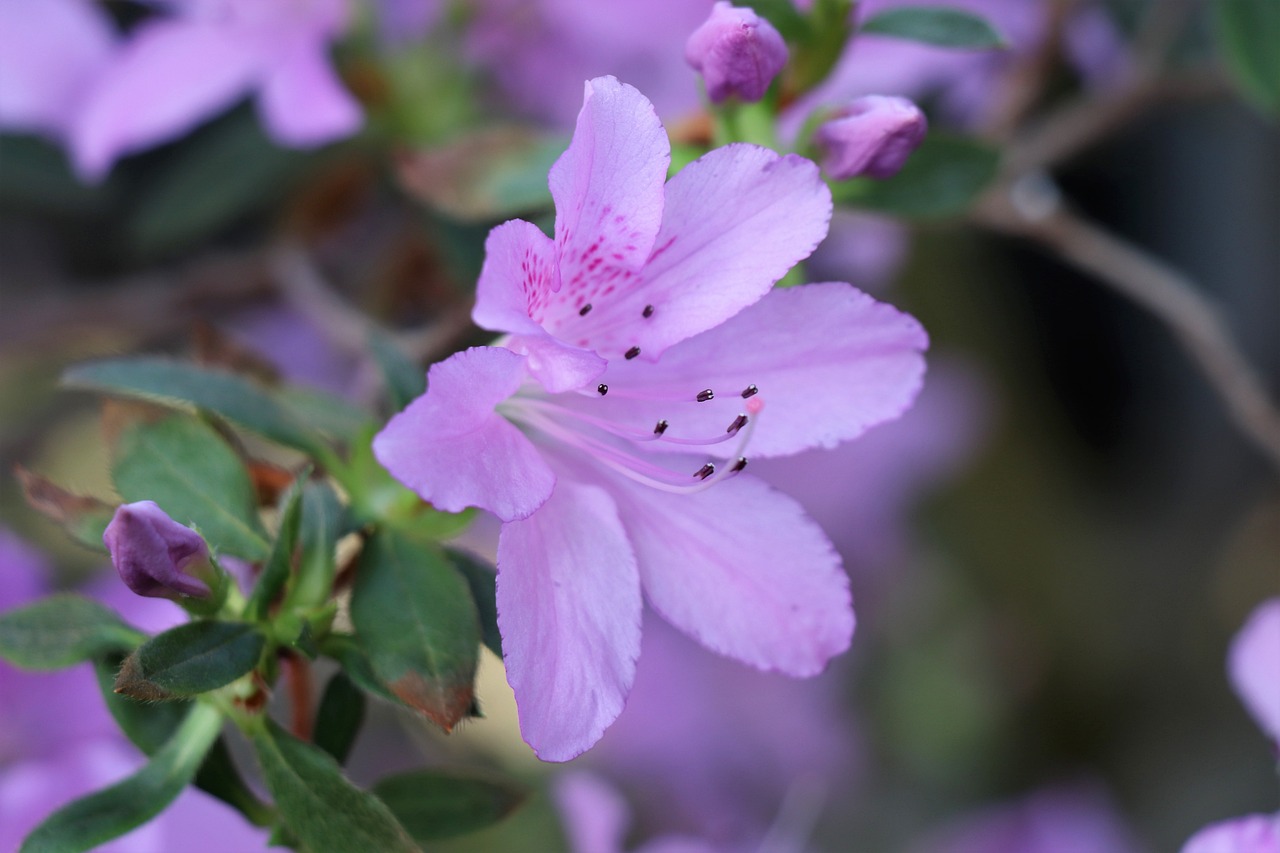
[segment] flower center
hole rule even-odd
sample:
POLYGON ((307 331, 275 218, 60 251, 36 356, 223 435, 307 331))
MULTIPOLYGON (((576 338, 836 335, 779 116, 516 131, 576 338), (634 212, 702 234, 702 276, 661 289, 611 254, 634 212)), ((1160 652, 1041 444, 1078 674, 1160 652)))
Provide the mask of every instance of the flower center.
MULTIPOLYGON (((749 385, 742 393, 745 411, 740 412, 727 423, 723 432, 698 436, 677 436, 669 434, 670 420, 660 418, 651 429, 632 426, 557 402, 556 395, 548 395, 535 384, 531 383, 498 406, 499 413, 521 427, 541 433, 561 444, 590 455, 598 462, 633 481, 670 493, 689 494, 703 491, 741 472, 748 465, 745 454, 764 404, 755 385, 749 385), (729 445, 724 453, 716 455, 690 474, 683 474, 656 463, 644 454, 672 445, 713 447, 729 445)), ((628 389, 610 389, 602 385, 598 393, 633 399, 655 400, 661 398, 628 389)), ((701 403, 715 399, 712 389, 705 389, 689 398, 701 403)))

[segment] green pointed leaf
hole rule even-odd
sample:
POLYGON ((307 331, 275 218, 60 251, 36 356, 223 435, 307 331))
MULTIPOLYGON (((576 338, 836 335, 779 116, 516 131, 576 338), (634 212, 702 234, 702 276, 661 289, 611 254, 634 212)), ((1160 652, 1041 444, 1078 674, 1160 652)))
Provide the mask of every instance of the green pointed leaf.
POLYGON ((250 672, 259 662, 267 639, 259 626, 242 622, 198 621, 184 624, 163 633, 141 646, 125 660, 116 679, 115 690, 131 697, 147 701, 189 697, 219 688, 250 672))
POLYGON ((126 502, 153 500, 176 521, 196 527, 204 538, 220 553, 228 553, 250 560, 260 560, 268 554, 268 542, 257 516, 256 497, 248 472, 234 451, 209 425, 187 416, 173 416, 157 422, 133 424, 120 437, 111 471, 116 488, 126 502))
POLYGON ((333 489, 325 483, 309 482, 303 487, 300 534, 301 552, 296 579, 288 596, 289 607, 308 610, 323 604, 329 597, 336 571, 335 549, 338 538, 346 531, 345 509, 333 489))
POLYGON ((1220 47, 1235 78, 1248 97, 1262 108, 1273 115, 1280 113, 1280 4, 1272 0, 1219 0, 1214 5, 1217 15, 1217 33, 1220 47))
POLYGON ((832 184, 832 191, 837 202, 907 218, 920 219, 942 218, 964 213, 996 176, 999 164, 999 151, 970 138, 931 133, 898 174, 886 180, 856 179, 832 184))
POLYGON ((138 399, 169 406, 192 406, 209 411, 278 443, 314 454, 324 454, 328 451, 321 436, 272 394, 254 383, 237 375, 162 358, 141 357, 103 360, 76 365, 64 372, 62 381, 65 386, 138 399))
MULTIPOLYGON (((153 755, 170 739, 193 707, 186 703, 160 703, 139 701, 114 691, 114 682, 124 657, 118 653, 94 659, 95 673, 105 702, 112 716, 128 738, 146 755, 153 755)), ((231 757, 224 740, 219 738, 209 750, 194 780, 199 788, 231 805, 257 825, 265 825, 271 822, 272 809, 260 801, 243 780, 231 757)))
POLYGON ((950 7, 919 6, 888 9, 873 16, 863 23, 860 29, 861 33, 883 35, 949 48, 971 50, 986 50, 1006 47, 1007 43, 991 24, 981 17, 950 7))
POLYGON ((283 498, 281 507, 280 526, 270 555, 251 593, 244 611, 245 618, 252 620, 261 620, 265 618, 269 607, 291 577, 301 522, 303 485, 310 475, 309 469, 300 474, 283 498))
POLYGON ((399 698, 447 731, 468 713, 473 701, 473 687, 481 632, 476 608, 466 582, 436 544, 415 539, 393 530, 382 530, 371 536, 359 558, 351 604, 351 619, 375 673, 399 698))
POLYGON ((21 485, 27 503, 33 508, 58 524, 78 543, 94 550, 106 553, 103 537, 104 532, 114 515, 115 507, 95 498, 75 494, 40 476, 18 465, 15 469, 15 474, 21 485))
POLYGON ((145 754, 153 755, 170 739, 190 710, 190 706, 182 703, 165 703, 143 702, 115 692, 115 682, 121 666, 127 655, 118 651, 94 658, 93 663, 96 677, 108 710, 125 735, 145 754))
POLYGON ((400 185, 410 194, 453 218, 466 222, 493 221, 550 206, 551 200, 547 184, 547 171, 565 149, 568 140, 557 134, 549 134, 528 126, 498 125, 469 132, 444 145, 408 154, 398 159, 400 185))
POLYGON ((314 389, 295 386, 285 386, 274 391, 274 396, 294 419, 333 441, 350 445, 372 422, 371 414, 337 396, 314 389))
POLYGON ((343 775, 339 766, 329 754, 315 746, 299 741, 268 719, 251 735, 267 786, 274 798, 284 823, 306 846, 311 853, 350 853, 354 851, 377 851, 381 853, 417 853, 417 847, 384 804, 371 794, 354 787, 343 775))
POLYGON ((420 843, 432 842, 483 829, 500 821, 522 804, 529 794, 526 790, 512 781, 474 772, 428 770, 413 772, 381 779, 372 790, 389 808, 412 837, 420 843))
POLYGON ((128 832, 153 818, 178 796, 194 777, 207 752, 219 735, 222 721, 221 714, 209 705, 197 704, 170 739, 141 771, 109 787, 62 807, 37 827, 23 843, 19 853, 81 853, 128 832))
POLYGON ((314 740, 316 745, 330 754, 340 763, 344 763, 355 740, 364 719, 366 702, 364 695, 348 676, 342 672, 338 672, 329 680, 317 711, 314 740))
POLYGON ((810 23, 797 8, 793 0, 750 0, 734 4, 743 7, 749 7, 772 24, 788 42, 804 42, 812 38, 810 23))
POLYGON ((445 551, 455 567, 465 579, 471 592, 480 618, 483 642, 500 660, 503 656, 501 636, 497 624, 496 589, 496 568, 487 565, 472 555, 456 549, 446 548, 445 551))
POLYGON ((331 633, 321 645, 321 652, 339 662, 350 679, 363 691, 398 706, 409 707, 382 682, 374 671, 368 656, 356 637, 347 634, 331 633))
POLYGON ((44 670, 64 668, 111 652, 132 650, 147 639, 147 635, 129 626, 109 608, 81 596, 73 594, 59 594, 27 606, 0 614, 0 657, 22 668, 44 670))
POLYGON ((426 387, 426 370, 420 365, 415 363, 404 354, 389 336, 378 331, 372 331, 368 337, 369 347, 379 367, 393 412, 399 412, 413 400, 424 392, 426 387))

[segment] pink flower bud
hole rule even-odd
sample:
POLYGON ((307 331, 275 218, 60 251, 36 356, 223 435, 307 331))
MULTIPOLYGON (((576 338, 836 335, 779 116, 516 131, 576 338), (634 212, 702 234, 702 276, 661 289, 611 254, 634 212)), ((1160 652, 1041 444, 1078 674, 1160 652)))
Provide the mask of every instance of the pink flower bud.
POLYGON ((901 97, 870 95, 855 99, 834 118, 818 128, 814 138, 817 145, 826 152, 822 167, 832 179, 843 180, 862 175, 880 179, 891 177, 900 170, 909 156, 923 140, 927 130, 927 121, 922 111, 911 101, 901 97))
POLYGON ((788 51, 780 33, 767 21, 748 8, 738 8, 723 0, 716 3, 709 18, 688 38, 685 50, 686 61, 704 76, 709 97, 718 104, 732 94, 746 101, 758 101, 765 93, 773 79, 786 63, 788 51))
POLYGON ((213 593, 207 583, 191 576, 192 571, 212 577, 208 548, 202 537, 192 529, 176 522, 153 501, 141 501, 120 506, 104 532, 103 540, 111 555, 113 564, 125 584, 137 595, 172 599, 189 598, 208 599, 213 593))

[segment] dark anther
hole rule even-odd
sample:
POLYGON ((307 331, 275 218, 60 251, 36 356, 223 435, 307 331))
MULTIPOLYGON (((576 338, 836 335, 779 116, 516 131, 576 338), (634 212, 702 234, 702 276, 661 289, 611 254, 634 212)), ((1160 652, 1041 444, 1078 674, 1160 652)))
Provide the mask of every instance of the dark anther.
POLYGON ((600 396, 604 396, 608 393, 609 387, 607 384, 602 383, 597 386, 597 390, 600 396))
POLYGON ((593 307, 591 303, 586 303, 579 311, 579 316, 585 316, 591 311, 593 307))
POLYGON ((629 360, 633 359, 639 355, 641 351, 638 346, 632 346, 624 355, 625 359, 629 360))
POLYGON ((742 471, 747 465, 747 457, 739 457, 731 469, 734 473, 742 471))
POLYGON ((665 419, 663 419, 658 421, 654 428, 654 435, 663 435, 669 426, 669 422, 665 419))
POLYGON ((737 432, 748 423, 748 418, 746 414, 740 414, 731 422, 726 431, 727 433, 732 434, 737 432))
POLYGON ((712 389, 708 388, 701 391, 696 395, 696 402, 706 402, 714 399, 714 393, 712 389))
POLYGON ((644 308, 641 315, 645 318, 650 318, 653 314, 655 309, 652 304, 647 304, 644 308))
POLYGON ((758 387, 754 384, 749 384, 741 393, 742 398, 749 398, 759 393, 758 387))
POLYGON ((699 479, 704 480, 716 471, 713 463, 705 463, 698 471, 693 474, 694 477, 699 479))

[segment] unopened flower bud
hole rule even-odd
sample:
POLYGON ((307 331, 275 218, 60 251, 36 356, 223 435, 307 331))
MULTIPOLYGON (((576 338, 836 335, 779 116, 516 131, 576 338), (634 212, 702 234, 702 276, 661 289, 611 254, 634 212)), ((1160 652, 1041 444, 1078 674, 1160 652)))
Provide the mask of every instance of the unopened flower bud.
POLYGON ((200 535, 190 528, 176 522, 153 501, 142 501, 120 506, 105 530, 103 540, 111 555, 113 564, 124 583, 137 595, 178 600, 184 598, 209 599, 213 593, 209 581, 214 581, 217 573, 210 561, 208 546, 200 535))
POLYGON ((834 118, 820 126, 815 134, 814 141, 825 153, 823 168, 833 179, 843 180, 858 176, 884 179, 895 175, 923 140, 927 130, 927 121, 922 111, 912 101, 899 97, 870 95, 855 99, 834 118))
POLYGON ((787 62, 788 52, 782 36, 770 23, 748 8, 738 8, 723 0, 715 4, 710 16, 688 39, 685 50, 686 61, 704 77, 709 98, 719 104, 732 94, 746 101, 757 101, 762 98, 773 79, 787 62))

